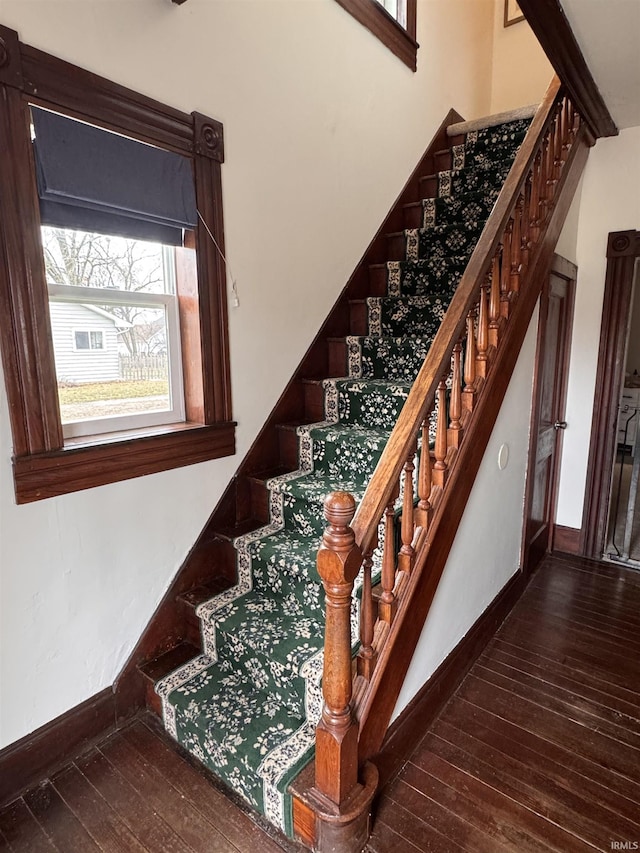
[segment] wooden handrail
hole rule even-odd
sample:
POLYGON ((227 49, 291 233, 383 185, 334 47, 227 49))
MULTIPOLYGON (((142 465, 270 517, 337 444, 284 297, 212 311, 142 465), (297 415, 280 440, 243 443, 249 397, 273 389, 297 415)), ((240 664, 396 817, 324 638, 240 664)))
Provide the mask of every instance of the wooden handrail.
POLYGON ((379 521, 397 483, 412 442, 432 405, 440 378, 447 369, 454 344, 460 337, 469 311, 473 306, 481 283, 488 270, 499 242, 548 126, 553 118, 553 111, 560 89, 560 81, 555 76, 534 118, 528 133, 517 154, 504 186, 491 213, 425 360, 419 372, 355 515, 352 525, 358 545, 364 550, 368 548, 377 530, 379 521))
MULTIPOLYGON (((326 703, 316 742, 317 787, 341 810, 358 786, 353 784, 353 762, 363 768, 380 745, 437 586, 525 334, 557 238, 586 157, 585 128, 558 79, 554 78, 521 146, 433 342, 350 526, 348 583, 359 555, 364 555, 364 579, 359 653, 352 693, 333 683, 338 659, 343 679, 352 641, 343 630, 338 648, 330 643, 325 644, 323 689, 326 703), (371 591, 372 557, 382 530, 382 593, 376 604, 371 591), (342 738, 329 697, 340 695, 341 721, 349 720, 349 738, 342 738), (330 767, 349 777, 349 783, 328 793, 330 767), (395 542, 395 516, 401 483, 403 490, 400 546, 395 542)), ((335 493, 326 502, 345 503, 344 493, 335 493)), ((319 567, 330 541, 327 537, 319 555, 319 567)))

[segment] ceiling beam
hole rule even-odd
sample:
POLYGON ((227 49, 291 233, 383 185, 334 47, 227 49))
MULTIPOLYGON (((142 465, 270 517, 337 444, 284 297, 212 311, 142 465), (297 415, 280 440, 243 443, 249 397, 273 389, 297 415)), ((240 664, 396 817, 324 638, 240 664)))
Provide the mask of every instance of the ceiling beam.
POLYGON ((570 25, 558 0, 519 0, 519 5, 530 26, 559 77, 566 87, 576 107, 596 138, 617 135, 618 130, 589 69, 570 25))

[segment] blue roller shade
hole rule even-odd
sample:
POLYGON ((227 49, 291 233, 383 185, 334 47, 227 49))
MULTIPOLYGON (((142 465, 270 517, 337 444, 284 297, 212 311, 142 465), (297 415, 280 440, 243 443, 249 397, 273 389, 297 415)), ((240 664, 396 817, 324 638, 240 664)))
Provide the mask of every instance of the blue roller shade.
POLYGON ((44 225, 96 232, 175 245, 182 245, 182 230, 197 225, 197 216, 193 176, 190 159, 177 154, 166 151, 36 107, 32 107, 35 136, 34 144, 41 219, 44 225))

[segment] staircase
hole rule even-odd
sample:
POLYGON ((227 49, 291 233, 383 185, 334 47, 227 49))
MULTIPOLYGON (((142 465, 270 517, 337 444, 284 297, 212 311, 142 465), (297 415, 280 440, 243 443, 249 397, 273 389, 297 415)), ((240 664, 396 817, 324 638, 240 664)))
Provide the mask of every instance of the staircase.
MULTIPOLYGON (((386 247, 367 270, 365 293, 348 301, 348 335, 332 337, 329 323, 327 366, 339 377, 307 379, 300 384, 308 423, 289 423, 277 428, 279 464, 266 474, 259 473, 269 435, 250 450, 251 475, 233 484, 233 506, 214 515, 178 598, 191 616, 186 628, 166 641, 171 650, 142 668, 154 683, 167 730, 190 752, 278 828, 316 845, 319 833, 312 817, 305 831, 299 815, 314 811, 313 797, 297 796, 298 812, 295 817, 289 784, 313 758, 319 720, 329 758, 316 765, 316 802, 335 804, 337 822, 355 784, 358 768, 379 746, 379 734, 370 731, 385 674, 390 687, 380 721, 391 714, 397 680, 389 654, 404 603, 402 589, 411 587, 411 573, 426 545, 425 532, 439 505, 465 431, 511 311, 518 309, 518 280, 551 222, 565 156, 575 146, 578 118, 556 87, 532 122, 536 139, 520 157, 522 175, 509 176, 506 202, 500 192, 531 123, 533 111, 490 118, 471 125, 455 124, 438 137, 448 145, 425 158, 439 166, 435 174, 414 177, 410 186, 417 194, 398 208, 405 228, 376 241, 386 247), (340 489, 324 548, 356 566, 355 576, 341 585, 318 573, 317 551, 325 526, 322 502, 340 489), (230 585, 230 571, 202 584, 208 548, 227 559, 232 552, 237 575, 230 585), (440 378, 431 372, 425 397, 414 412, 415 380, 435 358, 440 378), (359 655, 355 697, 351 696, 351 658, 359 655), (412 420, 399 457, 397 436, 407 418, 412 420), (447 310, 452 300, 465 305, 452 320, 447 310), (348 526, 357 502, 361 502, 352 533, 348 526), (475 284, 479 263, 486 285, 475 284), (377 483, 387 470, 392 473, 383 487, 377 483)), ((284 401, 275 408, 279 415, 296 410, 284 401)), ((426 609, 414 626, 419 631, 426 609)))
MULTIPOLYGON (((236 539, 238 584, 198 606, 204 652, 157 683, 167 730, 186 748, 286 833, 292 834, 292 812, 287 786, 312 756, 316 728, 322 708, 321 677, 325 618, 321 583, 316 568, 316 552, 324 527, 322 503, 327 494, 339 488, 361 498, 490 212, 530 122, 530 117, 474 130, 450 149, 451 168, 438 172, 436 196, 423 198, 407 215, 420 218, 419 226, 388 236, 389 261, 371 272, 386 279, 386 294, 352 303, 354 334, 347 337, 348 376, 315 383, 323 395, 324 420, 297 428, 299 470, 268 479, 270 523, 236 539)), ((356 597, 353 612, 357 637, 358 609, 356 597)), ((424 180, 425 190, 435 182, 424 180)))

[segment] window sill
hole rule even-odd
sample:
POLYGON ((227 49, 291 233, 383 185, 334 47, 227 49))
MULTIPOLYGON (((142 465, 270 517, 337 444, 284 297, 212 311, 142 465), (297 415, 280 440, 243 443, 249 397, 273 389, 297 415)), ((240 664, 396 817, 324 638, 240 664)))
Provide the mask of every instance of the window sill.
POLYGON ((397 57, 413 71, 417 69, 417 50, 419 46, 414 37, 415 33, 415 4, 411 4, 409 12, 409 32, 402 27, 376 0, 336 0, 340 5, 384 43, 397 57))
POLYGON ((203 425, 190 423, 80 438, 68 440, 62 449, 13 458, 13 465, 17 504, 30 502, 231 455, 235 454, 235 422, 225 422, 212 425, 203 425))

